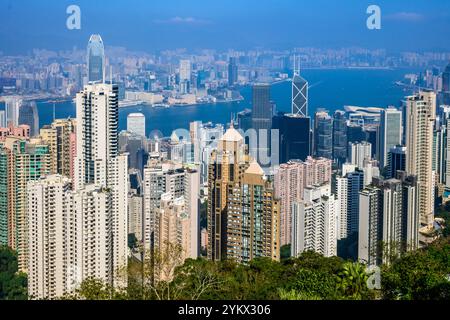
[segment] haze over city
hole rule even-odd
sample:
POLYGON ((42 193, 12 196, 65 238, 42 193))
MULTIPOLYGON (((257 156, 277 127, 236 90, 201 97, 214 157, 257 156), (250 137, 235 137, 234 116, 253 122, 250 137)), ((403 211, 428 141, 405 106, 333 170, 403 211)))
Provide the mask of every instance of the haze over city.
POLYGON ((4 0, 0 4, 0 50, 6 53, 25 53, 34 48, 43 48, 52 50, 71 49, 75 46, 83 47, 86 38, 93 33, 101 34, 109 46, 120 46, 132 50, 152 51, 177 48, 246 49, 257 47, 280 49, 299 47, 333 48, 354 46, 372 48, 383 48, 392 51, 445 50, 450 48, 450 43, 440 35, 450 32, 449 2, 440 0, 418 1, 399 0, 393 1, 386 0, 374 1, 358 0, 340 1, 318 0, 314 1, 296 0, 273 1, 269 0, 245 0, 238 3, 222 0, 213 1, 201 0, 192 1, 130 0, 125 7, 120 0, 100 1, 4 0), (366 9, 374 3, 382 9, 382 29, 374 31, 366 29, 366 9), (80 6, 82 19, 81 30, 67 30, 66 25, 66 7, 74 4, 80 6))

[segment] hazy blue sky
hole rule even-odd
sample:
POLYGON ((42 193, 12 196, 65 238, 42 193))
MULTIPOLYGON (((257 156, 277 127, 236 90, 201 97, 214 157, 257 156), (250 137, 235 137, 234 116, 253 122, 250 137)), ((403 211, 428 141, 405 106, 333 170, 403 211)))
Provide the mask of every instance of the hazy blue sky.
POLYGON ((445 0, 246 0, 55 0, 0 0, 0 51, 7 53, 26 52, 34 48, 69 49, 75 46, 84 47, 91 33, 100 33, 107 45, 122 46, 135 50, 151 51, 169 48, 232 48, 243 49, 261 46, 272 48, 285 48, 297 46, 310 46, 324 48, 332 48, 348 46, 361 46, 371 48, 385 48, 393 51, 406 50, 450 50, 450 1, 445 0), (380 5, 382 12, 382 30, 371 31, 366 28, 366 9, 371 4, 380 5), (68 30, 66 26, 66 7, 71 4, 79 4, 82 14, 82 30, 68 30))

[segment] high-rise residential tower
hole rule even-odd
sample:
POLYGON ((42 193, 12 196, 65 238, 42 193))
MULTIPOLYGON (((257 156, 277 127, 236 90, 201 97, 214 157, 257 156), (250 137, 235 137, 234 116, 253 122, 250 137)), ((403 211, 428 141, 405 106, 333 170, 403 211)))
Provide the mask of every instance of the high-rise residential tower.
POLYGON ((332 172, 332 160, 323 158, 315 158, 308 157, 304 162, 299 160, 292 160, 285 164, 281 164, 275 174, 275 196, 280 199, 280 233, 281 245, 286 245, 291 243, 291 238, 292 206, 295 202, 299 202, 303 199, 305 187, 316 185, 322 185, 331 182, 332 172))
POLYGON ((291 254, 294 258, 306 251, 313 251, 328 257, 337 256, 337 220, 339 217, 339 203, 336 199, 334 194, 331 194, 331 184, 326 184, 321 186, 311 186, 305 189, 304 193, 303 200, 293 204, 292 211, 292 229, 291 254))
POLYGON ((436 94, 432 92, 423 91, 418 94, 407 97, 405 102, 406 120, 406 145, 407 149, 406 166, 406 170, 408 174, 417 176, 419 192, 419 210, 421 223, 429 229, 433 228, 434 218, 434 177, 432 164, 433 136, 433 131, 436 112, 436 94))
POLYGON ((76 121, 73 119, 57 119, 49 126, 44 126, 40 131, 40 135, 44 142, 49 146, 49 150, 51 161, 51 168, 50 170, 52 174, 59 174, 68 177, 72 177, 73 166, 75 154, 74 154, 73 150, 76 146, 72 138, 75 134, 76 130, 76 121))
POLYGON ((245 171, 243 175, 241 184, 230 184, 227 189, 227 201, 225 221, 226 229, 226 259, 235 261, 239 263, 248 263, 252 260, 259 257, 266 257, 275 260, 280 260, 280 233, 279 235, 280 208, 279 203, 274 194, 273 182, 269 181, 265 175, 263 170, 256 161, 253 161, 245 171))
MULTIPOLYGON (((83 91, 77 94, 76 99, 77 111, 76 150, 75 165, 74 190, 90 197, 91 191, 85 191, 85 189, 107 190, 111 197, 111 228, 104 236, 108 238, 113 249, 109 258, 112 262, 111 279, 115 280, 117 273, 127 265, 127 257, 128 253, 127 244, 128 229, 127 225, 128 195, 128 154, 119 154, 118 145, 118 86, 114 84, 93 83, 85 86, 83 91)), ((112 284, 119 285, 117 282, 112 284)))

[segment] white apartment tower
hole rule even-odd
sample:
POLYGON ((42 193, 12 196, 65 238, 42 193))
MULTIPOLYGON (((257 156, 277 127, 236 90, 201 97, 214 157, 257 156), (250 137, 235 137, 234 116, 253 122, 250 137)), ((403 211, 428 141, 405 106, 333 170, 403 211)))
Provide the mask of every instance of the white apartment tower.
POLYGON ((110 275, 111 279, 117 279, 119 271, 126 267, 128 254, 127 243, 128 228, 127 223, 128 197, 128 163, 127 154, 119 154, 118 149, 118 85, 95 83, 85 86, 83 91, 77 94, 76 99, 77 108, 76 155, 75 159, 74 190, 81 192, 86 189, 106 189, 111 195, 111 228, 105 236, 111 242, 112 248, 111 254, 112 268, 114 275, 110 275))
POLYGON ((68 277, 71 267, 68 262, 68 256, 75 243, 71 240, 76 235, 72 230, 76 222, 73 205, 70 180, 61 176, 50 176, 44 180, 29 182, 27 189, 28 222, 34 228, 29 228, 28 233, 29 242, 28 277, 28 294, 31 299, 50 299, 60 297, 70 292, 68 277))
POLYGON ((349 143, 349 162, 354 165, 361 169, 364 167, 364 160, 368 159, 371 160, 372 146, 370 143, 366 142, 360 142, 358 143, 349 143))
POLYGON ((200 174, 196 166, 186 166, 168 161, 163 161, 160 157, 150 158, 144 171, 143 186, 143 235, 144 249, 150 253, 155 244, 155 237, 156 225, 161 206, 163 194, 167 198, 170 194, 172 202, 183 197, 187 216, 190 224, 190 231, 192 235, 189 253, 189 257, 196 259, 199 254, 199 229, 198 202, 200 190, 200 174))
POLYGON ((434 220, 434 177, 432 164, 433 144, 433 133, 434 123, 436 116, 436 94, 433 92, 422 91, 419 94, 407 97, 405 102, 406 120, 406 146, 408 151, 406 158, 406 170, 409 175, 414 175, 418 178, 419 198, 419 213, 422 226, 432 229, 434 220))
POLYGON ((331 188, 330 183, 319 187, 309 187, 305 189, 304 196, 304 200, 293 204, 292 227, 291 254, 295 257, 306 251, 314 251, 328 257, 337 256, 337 222, 339 218, 339 203, 331 193, 331 188))

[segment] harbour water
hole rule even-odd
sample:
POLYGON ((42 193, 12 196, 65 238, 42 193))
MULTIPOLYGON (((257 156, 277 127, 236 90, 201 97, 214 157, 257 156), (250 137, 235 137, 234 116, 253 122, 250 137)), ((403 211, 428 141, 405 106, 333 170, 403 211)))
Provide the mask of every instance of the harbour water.
MULTIPOLYGON (((405 74, 412 70, 356 69, 318 69, 316 70, 304 70, 301 75, 308 80, 310 85, 309 98, 309 114, 312 115, 319 108, 324 108, 332 112, 342 108, 346 105, 386 107, 390 105, 399 106, 402 98, 412 93, 402 87, 395 84, 396 81, 402 80, 405 74)), ((124 108, 120 108, 119 126, 121 131, 126 129, 126 119, 128 114, 141 111, 146 117, 146 130, 148 136, 153 130, 160 130, 164 136, 170 136, 173 130, 181 128, 188 129, 191 121, 199 121, 225 124, 230 121, 231 115, 251 107, 251 87, 244 87, 241 92, 245 100, 238 102, 211 104, 165 108, 154 108, 143 105, 124 108)), ((287 81, 272 85, 272 99, 275 103, 278 111, 289 112, 291 107, 291 83, 287 81)), ((41 126, 51 123, 53 118, 53 105, 49 103, 38 103, 38 107, 41 126)), ((56 118, 75 117, 75 106, 71 101, 56 105, 56 118)))

